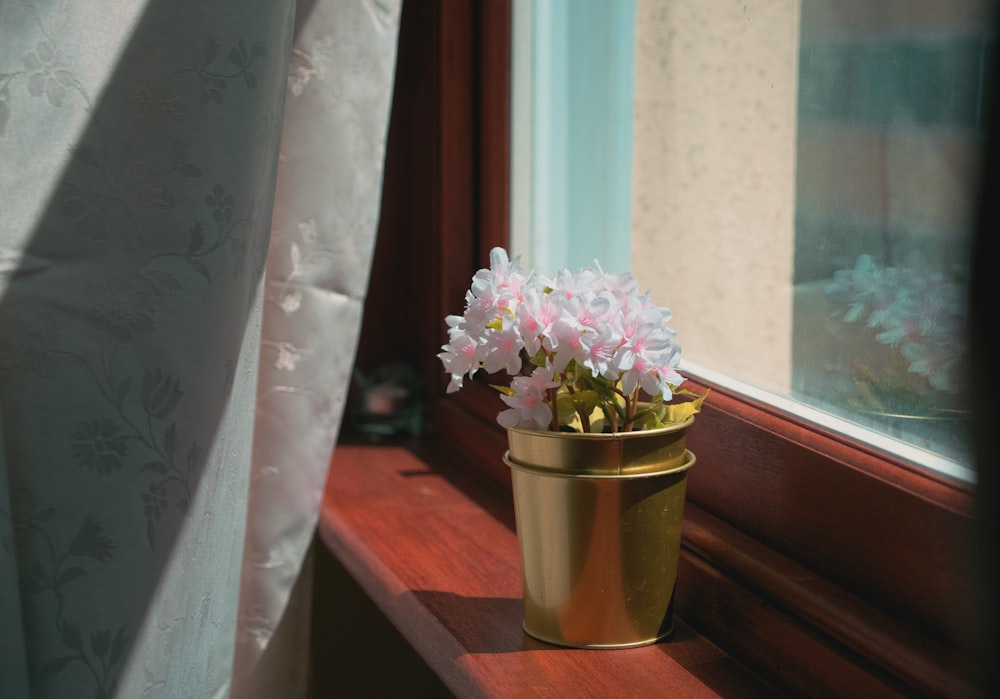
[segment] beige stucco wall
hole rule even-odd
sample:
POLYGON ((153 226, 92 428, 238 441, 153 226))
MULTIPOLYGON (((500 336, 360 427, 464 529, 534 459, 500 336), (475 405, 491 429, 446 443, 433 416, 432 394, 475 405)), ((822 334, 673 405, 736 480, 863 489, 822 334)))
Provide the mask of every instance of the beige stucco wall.
POLYGON ((685 359, 770 390, 786 392, 790 383, 795 186, 796 95, 800 0, 637 0, 637 29, 632 208, 632 268, 642 287, 651 290, 654 301, 671 308, 685 359))

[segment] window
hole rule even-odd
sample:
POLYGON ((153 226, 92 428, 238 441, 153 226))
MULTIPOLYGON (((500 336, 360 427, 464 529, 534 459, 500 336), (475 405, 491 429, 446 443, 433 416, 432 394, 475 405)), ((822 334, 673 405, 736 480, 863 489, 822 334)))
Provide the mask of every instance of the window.
POLYGON ((814 0, 716 4, 654 0, 619 2, 514 2, 513 250, 544 269, 601 262, 607 269, 632 269, 657 300, 673 309, 688 373, 728 385, 919 464, 971 482, 964 336, 970 237, 981 162, 983 109, 992 43, 992 4, 974 0, 943 4, 814 0))
MULTIPOLYGON (((896 690, 905 695, 967 696, 969 687, 970 639, 978 612, 972 483, 927 469, 706 378, 697 378, 714 392, 688 437, 699 461, 689 476, 678 612, 688 624, 792 694, 811 694, 820 686, 844 696, 879 696, 896 690)), ((432 0, 404 5, 380 228, 358 360, 364 372, 399 354, 417 364, 428 388, 427 429, 420 446, 436 449, 499 488, 509 488, 509 474, 501 459, 506 436, 495 422, 499 401, 489 386, 468 383, 460 393, 444 395, 446 380, 436 355, 445 337, 444 316, 459 309, 473 272, 486 264, 492 245, 510 246, 508 215, 508 187, 519 179, 510 177, 510 2, 432 0)), ((743 1, 726 5, 757 12, 763 5, 743 1)), ((700 8, 703 3, 674 1, 672 7, 700 8)))

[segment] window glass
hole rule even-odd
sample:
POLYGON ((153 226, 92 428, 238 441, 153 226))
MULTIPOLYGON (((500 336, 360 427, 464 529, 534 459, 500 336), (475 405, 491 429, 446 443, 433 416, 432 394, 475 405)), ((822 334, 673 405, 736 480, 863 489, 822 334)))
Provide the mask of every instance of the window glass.
POLYGON ((687 372, 736 386, 907 457, 970 479, 965 399, 965 309, 970 233, 975 209, 986 74, 992 60, 994 3, 977 0, 777 0, 703 3, 697 0, 642 0, 572 5, 580 15, 613 5, 633 22, 598 20, 598 34, 573 30, 583 19, 553 24, 550 13, 561 4, 514 0, 512 251, 547 269, 597 259, 609 270, 628 266, 658 302, 672 308, 687 372), (573 140, 580 108, 565 108, 567 90, 589 84, 569 77, 577 65, 593 76, 585 61, 565 61, 556 72, 544 55, 557 43, 562 56, 599 49, 620 74, 616 91, 606 77, 589 81, 604 92, 586 110, 608 109, 607 128, 573 140), (543 197, 546 207, 590 212, 600 196, 587 179, 613 172, 600 163, 627 163, 630 188, 627 206, 610 185, 604 217, 588 214, 605 235, 539 216, 531 195, 554 187, 561 198, 543 197), (562 134, 561 148, 576 155, 571 167, 553 165, 559 153, 545 153, 545 168, 532 163, 541 133, 562 134), (537 252, 549 240, 564 240, 571 254, 537 252), (597 151, 605 159, 590 162, 579 153, 597 151), (537 90, 542 74, 549 90, 537 90))
POLYGON ((964 462, 967 418, 963 390, 966 373, 965 321, 970 232, 974 222, 986 72, 991 63, 992 36, 987 3, 964 0, 949 2, 857 2, 817 0, 802 3, 796 171, 792 389, 797 397, 964 462))
POLYGON ((635 38, 635 3, 600 0, 529 0, 514 3, 512 22, 514 34, 512 116, 512 245, 540 268, 579 267, 598 258, 609 270, 628 268, 632 165, 632 109, 635 38))

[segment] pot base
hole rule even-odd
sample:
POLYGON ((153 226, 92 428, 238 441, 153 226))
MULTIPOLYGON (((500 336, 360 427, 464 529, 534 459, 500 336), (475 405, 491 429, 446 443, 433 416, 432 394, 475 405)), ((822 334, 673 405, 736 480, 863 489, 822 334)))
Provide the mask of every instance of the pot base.
POLYGON ((528 628, 527 621, 522 624, 523 631, 534 639, 556 646, 580 649, 601 650, 622 649, 640 647, 657 643, 666 639, 674 632, 674 626, 672 622, 667 630, 651 639, 618 643, 573 643, 561 638, 548 637, 534 632, 528 628))
POLYGON ((518 539, 521 552, 525 614, 523 629, 532 637, 554 645, 578 648, 625 648, 652 644, 668 636, 673 628, 673 607, 686 485, 686 472, 695 462, 694 454, 685 450, 682 465, 659 473, 587 476, 534 469, 505 459, 511 468, 518 539))

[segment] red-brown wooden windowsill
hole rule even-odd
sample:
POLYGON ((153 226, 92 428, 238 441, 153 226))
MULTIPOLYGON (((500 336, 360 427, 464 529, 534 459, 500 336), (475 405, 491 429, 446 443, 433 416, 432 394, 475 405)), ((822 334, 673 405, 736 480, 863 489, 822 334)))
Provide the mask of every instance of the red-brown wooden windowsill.
POLYGON ((554 696, 605 697, 673 696, 694 697, 774 697, 775 692, 679 619, 674 634, 662 643, 625 650, 582 650, 558 648, 529 638, 522 630, 521 579, 512 508, 505 495, 473 480, 454 467, 421 457, 405 446, 340 444, 333 458, 318 528, 321 541, 452 692, 459 697, 537 697, 554 696))

